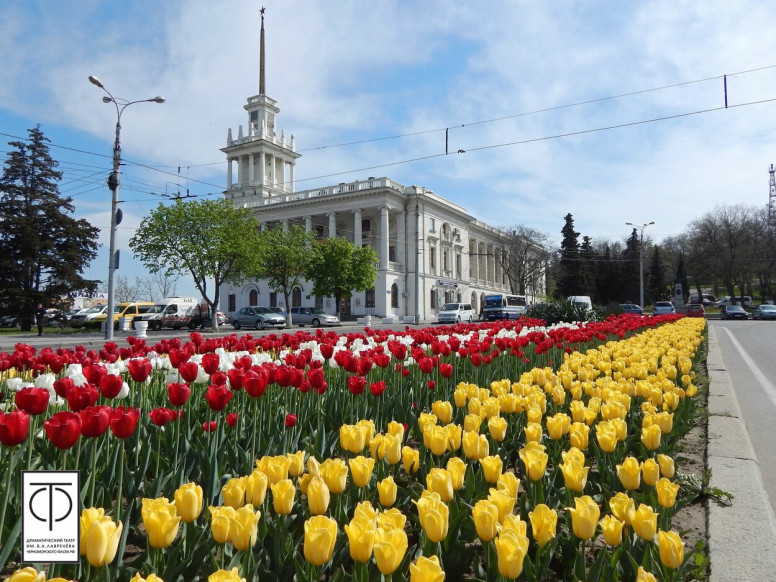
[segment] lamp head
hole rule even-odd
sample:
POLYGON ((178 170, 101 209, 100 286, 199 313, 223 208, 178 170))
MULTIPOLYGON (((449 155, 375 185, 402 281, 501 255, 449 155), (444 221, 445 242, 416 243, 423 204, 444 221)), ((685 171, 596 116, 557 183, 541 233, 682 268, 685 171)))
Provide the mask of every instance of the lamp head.
POLYGON ((102 99, 102 100, 104 103, 108 103, 113 102, 113 99, 107 96, 103 96, 102 99))
POLYGON ((156 96, 156 97, 150 100, 151 101, 158 103, 163 103, 167 100, 162 96, 156 96))
POLYGON ((104 88, 103 85, 97 77, 92 75, 88 77, 89 81, 93 84, 101 88, 104 88))

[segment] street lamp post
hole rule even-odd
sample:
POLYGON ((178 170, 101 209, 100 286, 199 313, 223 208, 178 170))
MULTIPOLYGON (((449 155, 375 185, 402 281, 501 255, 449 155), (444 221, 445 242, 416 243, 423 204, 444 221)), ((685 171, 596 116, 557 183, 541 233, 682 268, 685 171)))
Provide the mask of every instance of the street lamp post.
POLYGON ((118 208, 120 179, 121 151, 120 140, 121 116, 125 108, 135 103, 146 102, 164 103, 166 98, 159 96, 149 99, 133 101, 114 97, 104 86, 96 76, 89 76, 89 81, 104 91, 108 95, 101 97, 104 103, 114 103, 117 115, 113 153, 113 170, 108 179, 108 185, 112 193, 110 234, 109 241, 108 298, 107 313, 105 331, 105 341, 113 340, 114 292, 114 279, 115 271, 118 267, 118 253, 116 249, 116 231, 121 219, 118 208))
POLYGON ((640 230, 640 243, 639 250, 640 272, 640 306, 644 309, 644 281, 643 258, 643 237, 644 229, 649 226, 655 224, 654 221, 640 225, 637 225, 627 221, 626 224, 640 230))

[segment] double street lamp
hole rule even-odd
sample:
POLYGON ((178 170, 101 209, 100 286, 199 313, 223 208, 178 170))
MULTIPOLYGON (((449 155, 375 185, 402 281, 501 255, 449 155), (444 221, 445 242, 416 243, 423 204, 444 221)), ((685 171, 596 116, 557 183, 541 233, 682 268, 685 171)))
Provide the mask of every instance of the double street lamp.
POLYGON ((113 103, 116 108, 117 118, 115 130, 115 139, 113 151, 113 170, 108 179, 108 186, 112 193, 108 280, 108 300, 105 330, 105 340, 113 340, 113 322, 115 301, 114 296, 114 279, 115 271, 118 267, 118 252, 116 248, 116 236, 117 226, 122 219, 118 207, 118 200, 120 181, 121 149, 120 142, 121 116, 125 108, 135 103, 147 102, 164 103, 166 98, 159 96, 149 99, 133 101, 114 97, 104 86, 96 76, 89 76, 89 81, 104 91, 107 95, 102 97, 103 103, 113 103))
POLYGON ((627 221, 626 224, 640 230, 639 256, 640 268, 640 306, 644 309, 644 280, 643 257, 643 251, 644 241, 643 239, 644 229, 649 226, 655 224, 654 221, 640 225, 637 225, 627 221))

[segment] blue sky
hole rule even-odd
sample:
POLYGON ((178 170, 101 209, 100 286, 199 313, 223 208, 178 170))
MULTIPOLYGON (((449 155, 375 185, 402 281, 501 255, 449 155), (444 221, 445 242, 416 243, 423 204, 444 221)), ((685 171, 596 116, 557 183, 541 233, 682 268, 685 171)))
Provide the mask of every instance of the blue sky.
MULTIPOLYGON (((572 213, 577 231, 596 240, 621 241, 631 233, 625 222, 656 222, 644 233, 657 242, 685 231, 689 223, 720 204, 767 205, 769 166, 776 159, 776 15, 769 4, 755 1, 643 2, 508 1, 448 2, 262 0, 266 8, 267 94, 279 104, 278 128, 294 135, 301 156, 296 167, 297 190, 377 176, 426 187, 468 209, 472 215, 495 226, 523 224, 547 233, 557 243, 566 213, 572 213), (725 110, 722 75, 727 75, 729 109, 725 110), (445 128, 449 128, 449 151, 467 153, 445 155, 445 128)), ((124 219, 118 235, 122 276, 145 276, 145 268, 133 259, 127 243, 143 216, 178 190, 198 196, 219 196, 225 185, 226 167, 223 153, 228 129, 247 125, 243 103, 258 92, 259 8, 258 0, 165 0, 106 1, 5 0, 0 7, 0 160, 9 149, 6 145, 40 122, 64 174, 59 190, 72 197, 78 214, 102 229, 102 250, 86 274, 96 279, 106 278, 110 195, 106 186, 116 114, 87 76, 96 75, 115 96, 135 100, 164 95, 166 104, 134 104, 122 115, 123 170, 121 196, 124 219)), ((178 293, 194 293, 186 277, 179 282, 178 293)))

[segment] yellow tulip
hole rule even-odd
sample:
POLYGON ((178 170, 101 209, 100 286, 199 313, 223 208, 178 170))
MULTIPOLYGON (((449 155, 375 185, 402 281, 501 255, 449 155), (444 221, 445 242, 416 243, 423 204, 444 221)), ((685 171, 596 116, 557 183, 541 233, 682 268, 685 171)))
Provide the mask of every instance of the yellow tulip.
POLYGON ((478 414, 467 414, 464 418, 463 429, 464 433, 469 431, 473 432, 478 433, 482 422, 482 417, 478 414))
POLYGON ((385 434, 379 433, 372 438, 369 445, 370 453, 371 457, 377 460, 382 460, 385 456, 385 434))
MULTIPOLYGON (((388 423, 387 428, 387 433, 398 437, 403 440, 405 432, 404 425, 401 423, 393 420, 388 423)), ((374 434, 374 424, 372 420, 368 421, 372 425, 372 429, 370 437, 374 434)), ((359 422, 365 422, 364 420, 359 422)))
POLYGON ((606 543, 610 546, 618 546, 622 541, 622 531, 625 524, 614 516, 610 515, 605 515, 599 522, 606 543))
POLYGON ((655 536, 657 528, 657 519, 658 515, 651 506, 645 504, 641 504, 633 514, 631 518, 631 524, 635 533, 644 540, 648 541, 652 541, 655 536))
MULTIPOLYGON (((356 423, 356 425, 363 428, 366 432, 367 445, 369 445, 375 434, 375 423, 370 419, 362 419, 356 423)), ((389 433, 395 435, 395 436, 399 434, 396 425, 401 429, 401 434, 403 437, 403 427, 400 423, 396 423, 395 420, 388 424, 389 433)))
POLYGON ((228 480, 222 487, 221 491, 224 505, 232 507, 236 509, 243 506, 245 503, 246 490, 244 477, 236 477, 228 480))
MULTIPOLYGON (((130 580, 130 582, 164 582, 162 578, 161 578, 155 574, 149 574, 145 579, 139 574, 141 573, 136 573, 130 580)), ((49 579, 48 582, 55 582, 55 580, 63 580, 60 578, 58 579, 49 579)))
POLYGON ((626 494, 622 492, 619 492, 611 498, 610 497, 609 504, 610 510, 615 517, 627 525, 631 525, 631 517, 635 510, 634 500, 626 494))
POLYGON ((544 504, 538 504, 531 513, 529 511, 529 517, 531 524, 533 538, 538 543, 540 547, 544 547, 549 541, 555 538, 557 526, 557 512, 544 504))
POLYGON ((320 463, 312 456, 308 458, 306 466, 307 468, 307 473, 313 476, 318 477, 322 477, 320 467, 320 463))
POLYGON ((482 403, 479 397, 475 396, 470 398, 468 402, 467 408, 468 416, 476 417, 480 419, 480 423, 483 416, 482 403))
POLYGON ((269 481, 265 473, 255 468, 252 473, 244 478, 246 497, 246 501, 254 506, 260 506, 264 501, 268 487, 269 481))
POLYGON ((299 490, 303 495, 307 496, 307 491, 309 484, 314 478, 321 479, 321 477, 316 477, 309 473, 305 473, 298 479, 297 483, 299 490))
MULTIPOLYGON (((83 508, 80 518, 80 555, 86 555, 86 535, 91 525, 96 521, 102 520, 105 516, 103 508, 92 508, 83 508)), ((23 570, 28 570, 28 567, 23 570)))
POLYGON ((619 441, 616 428, 610 421, 602 421, 597 423, 595 428, 596 432, 596 438, 600 448, 606 453, 612 453, 615 449, 619 441))
POLYGON ((528 549, 529 543, 527 537, 519 536, 511 530, 508 530, 497 537, 494 543, 496 548, 498 560, 498 570, 501 575, 511 579, 516 579, 521 574, 523 567, 523 562, 528 549))
POLYGON ((406 523, 406 517, 402 512, 395 508, 388 509, 390 510, 380 512, 376 517, 377 527, 384 530, 389 530, 396 529, 403 530, 406 523))
POLYGON ((353 479, 354 484, 358 487, 364 488, 369 485, 374 467, 375 459, 362 456, 358 456, 349 460, 348 463, 353 479))
POLYGON ((570 403, 570 409, 572 416, 573 421, 577 423, 584 422, 586 407, 583 401, 575 400, 570 403))
POLYGON ((437 556, 426 557, 422 556, 415 562, 410 564, 410 582, 443 582, 445 578, 445 574, 441 567, 437 556))
POLYGON ((473 431, 466 431, 463 435, 462 442, 464 454, 467 458, 477 460, 484 458, 489 454, 489 445, 486 437, 473 431))
POLYGON ((452 482, 453 490, 458 491, 464 487, 464 480, 467 468, 467 464, 459 457, 451 457, 446 464, 446 470, 450 473, 452 482))
POLYGON ((231 540, 231 533, 232 521, 236 514, 236 510, 228 506, 217 506, 219 507, 210 506, 209 509, 211 516, 210 526, 213 537, 216 542, 222 544, 231 540))
POLYGON ((584 451, 588 446, 589 432, 590 427, 586 424, 578 422, 575 422, 570 425, 569 434, 570 442, 571 446, 584 451))
POLYGON ((276 513, 280 515, 287 515, 291 513, 293 506, 295 494, 296 490, 292 481, 287 478, 276 483, 270 483, 273 500, 273 506, 276 513))
POLYGON ((656 484, 660 476, 660 471, 658 463, 653 458, 649 458, 642 461, 641 468, 642 479, 645 484, 654 487, 656 484))
POLYGON ((553 440, 559 440, 568 433, 570 426, 570 420, 569 416, 563 413, 558 413, 551 417, 547 417, 545 421, 546 426, 549 437, 553 440))
POLYGON ((436 425, 431 425, 426 427, 423 433, 423 442, 425 447, 431 451, 433 455, 440 456, 447 452, 448 444, 447 438, 448 434, 445 427, 436 425))
POLYGON ((347 451, 356 454, 360 454, 366 446, 367 438, 367 432, 365 428, 355 425, 343 424, 340 428, 339 434, 340 440, 340 446, 347 451))
POLYGON ((520 516, 511 513, 506 515, 500 524, 499 535, 506 534, 507 530, 513 530, 515 534, 521 537, 527 537, 527 523, 521 520, 520 516))
POLYGON ((397 496, 397 486, 392 476, 388 476, 377 483, 377 487, 378 491, 380 504, 384 507, 391 507, 395 503, 397 496))
POLYGON ((112 562, 115 557, 123 528, 123 524, 120 521, 117 525, 110 517, 105 517, 100 520, 93 522, 88 529, 86 536, 86 556, 89 563, 94 567, 101 567, 112 562))
POLYGON ((208 576, 208 582, 246 582, 245 578, 240 577, 239 572, 237 567, 234 567, 230 570, 219 570, 208 576))
POLYGON ((408 446, 404 446, 402 449, 402 457, 403 467, 406 473, 413 474, 417 472, 419 468, 419 451, 408 446))
POLYGON ((627 438, 627 423, 623 419, 615 418, 610 421, 610 424, 616 429, 617 437, 619 442, 624 442, 627 438))
POLYGON ((186 523, 190 523, 198 518, 203 508, 203 492, 201 487, 194 483, 187 483, 178 488, 174 494, 174 500, 177 512, 181 516, 181 520, 186 523))
POLYGON ((496 455, 488 456, 480 460, 481 465, 486 482, 493 484, 497 483, 503 471, 503 462, 500 456, 496 455))
POLYGON ((153 499, 143 498, 142 502, 141 515, 148 537, 149 544, 155 548, 165 548, 171 545, 177 534, 181 518, 177 514, 176 505, 170 502, 165 498, 159 498, 153 499))
POLYGON ((306 494, 308 503, 308 507, 312 515, 320 515, 325 513, 328 508, 330 500, 330 492, 324 480, 313 476, 307 486, 306 494))
POLYGON ((664 454, 657 454, 657 460, 660 467, 661 475, 666 478, 670 479, 674 477, 675 471, 675 467, 673 459, 669 456, 664 454))
POLYGON ((26 567, 15 571, 8 579, 8 582, 46 582, 46 574, 44 571, 38 572, 32 567, 26 567))
POLYGON ((665 566, 672 569, 677 569, 683 563, 684 557, 684 546, 679 534, 673 531, 658 531, 657 536, 661 563, 665 566))
POLYGON ((528 424, 540 424, 543 416, 542 409, 538 406, 532 405, 527 409, 526 413, 528 424))
POLYGON ((428 426, 436 425, 438 423, 438 419, 436 415, 423 412, 422 411, 418 418, 418 423, 421 434, 423 433, 428 426))
POLYGON ((560 467, 563 474, 566 487, 572 491, 577 492, 582 492, 586 484, 589 468, 582 465, 577 461, 579 460, 569 458, 565 462, 560 464, 560 467))
POLYGON ((616 466, 617 474, 620 481, 624 488, 628 490, 634 490, 639 488, 640 482, 640 465, 637 459, 633 457, 628 457, 624 459, 622 464, 616 466))
POLYGON ((344 526, 345 532, 348 538, 351 558, 355 561, 363 563, 368 562, 371 557, 376 535, 376 529, 374 521, 362 517, 360 518, 355 518, 348 524, 344 526))
POLYGON ((488 420, 488 430, 491 437, 494 441, 499 442, 504 441, 508 424, 505 418, 498 416, 491 416, 488 420))
POLYGON ((451 452, 457 451, 461 448, 463 428, 457 424, 452 423, 445 426, 446 437, 447 441, 447 450, 451 452))
POLYGON ((661 428, 657 425, 652 425, 647 427, 642 428, 641 441, 648 450, 654 450, 660 447, 661 441, 661 428))
POLYGON ((540 443, 543 435, 542 425, 534 422, 530 422, 526 424, 524 430, 524 434, 526 442, 533 442, 540 443))
POLYGON ((299 477, 304 471, 304 463, 305 451, 298 451, 295 453, 287 453, 286 456, 289 462, 288 473, 293 477, 299 477))
POLYGON ((489 542, 496 536, 498 528, 497 527, 499 523, 498 519, 499 515, 497 506, 486 499, 482 499, 476 503, 472 510, 472 516, 478 537, 484 542, 489 542))
POLYGON ((659 426, 662 434, 668 434, 672 432, 673 428, 673 414, 666 411, 661 411, 654 416, 655 424, 659 426))
POLYGON ((449 508, 441 499, 438 493, 424 491, 418 501, 413 501, 417 507, 420 523, 426 534, 429 539, 434 542, 441 542, 447 535, 449 523, 449 508))
POLYGON ((498 490, 517 498, 519 491, 520 481, 514 473, 510 472, 506 472, 501 474, 496 485, 498 490))
POLYGON ((526 447, 520 450, 519 455, 524 464, 527 476, 532 481, 538 481, 542 479, 545 473, 548 460, 548 456, 543 447, 526 447))
POLYGON ((462 408, 466 406, 467 400, 467 393, 465 389, 459 387, 454 390, 453 397, 455 404, 457 408, 462 408))
POLYGON ((321 465, 321 473, 324 480, 332 493, 342 493, 347 485, 348 468, 343 459, 337 459, 327 458, 321 465))
POLYGON ((276 483, 287 478, 291 462, 286 456, 281 455, 279 456, 265 457, 261 460, 263 461, 258 468, 266 474, 270 483, 276 483))
POLYGON ((376 523, 379 513, 377 509, 373 507, 370 501, 362 501, 357 504, 354 510, 354 518, 361 517, 372 521, 376 523))
POLYGON ((402 449, 402 436, 394 435, 389 433, 389 434, 384 435, 384 447, 385 445, 384 457, 386 462, 392 465, 399 463, 402 459, 401 451, 402 449))
POLYGON ((574 498, 575 508, 567 508, 572 516, 572 526, 574 533, 579 539, 588 540, 592 538, 595 532, 600 515, 600 509, 593 499, 589 495, 574 498))
POLYGON ((450 424, 452 417, 452 404, 448 401, 443 401, 439 400, 432 403, 431 409, 433 414, 437 417, 440 422, 444 424, 450 424))
POLYGON ((499 511, 499 522, 503 523, 507 515, 512 513, 517 499, 511 495, 490 487, 489 491, 488 500, 495 504, 499 511))
POLYGON ((381 528, 376 531, 375 540, 373 551, 376 563, 378 568, 382 574, 387 576, 396 571, 400 565, 408 548, 408 540, 406 532, 402 528, 385 530, 381 528))
POLYGON ((665 508, 670 508, 674 506, 676 502, 676 497, 680 488, 679 484, 672 483, 668 478, 660 478, 656 485, 658 503, 665 508))
POLYGON ((636 579, 636 582, 656 582, 656 579, 654 575, 644 570, 642 566, 639 566, 636 579))
POLYGON ((332 556, 337 537, 337 523, 334 519, 321 515, 310 517, 304 524, 304 536, 303 551, 305 559, 309 562, 317 566, 321 566, 330 560, 332 556))
POLYGON ((254 511, 252 505, 248 504, 236 510, 230 529, 231 540, 236 550, 244 551, 249 549, 254 546, 257 540, 258 524, 261 515, 260 511, 254 511))

